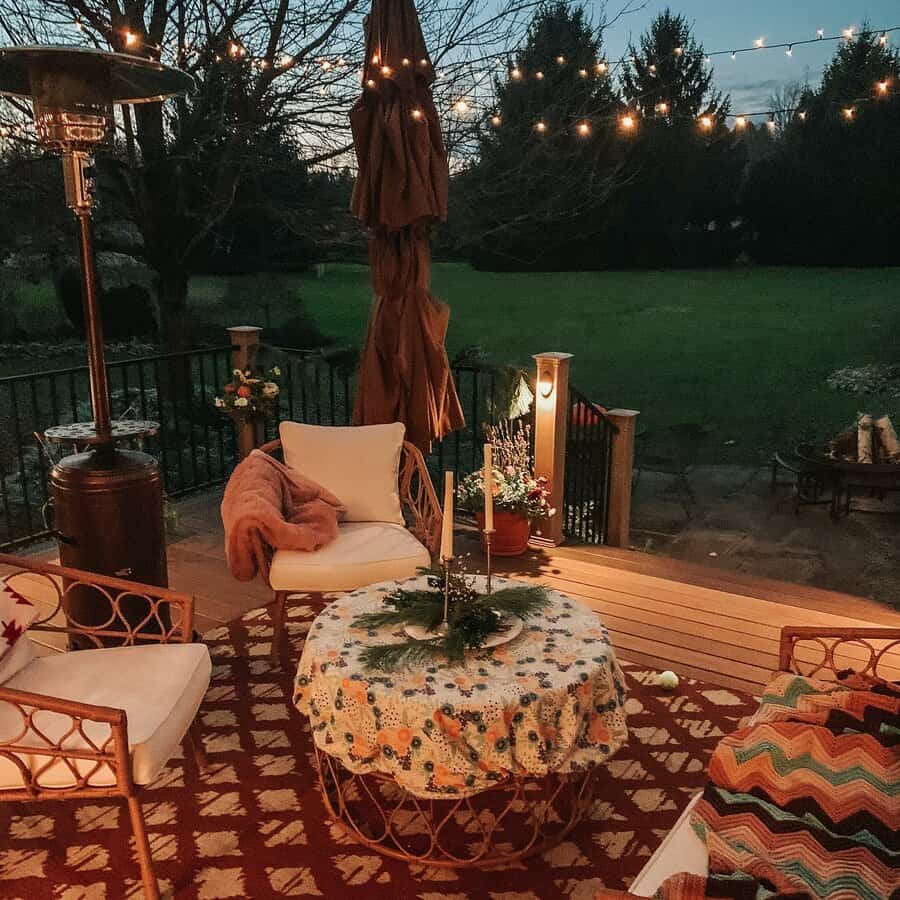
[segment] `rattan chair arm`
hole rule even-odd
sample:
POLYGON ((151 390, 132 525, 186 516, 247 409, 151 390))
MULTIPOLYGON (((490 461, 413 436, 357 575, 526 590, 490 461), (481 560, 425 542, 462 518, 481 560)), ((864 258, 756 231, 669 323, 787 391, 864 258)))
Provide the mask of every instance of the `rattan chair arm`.
MULTIPOLYGON (((194 599, 191 595, 156 586, 0 553, 0 566, 14 569, 0 578, 6 584, 23 575, 39 576, 50 586, 55 595, 52 612, 40 618, 30 627, 36 631, 86 636, 99 648, 107 638, 125 645, 143 642, 162 643, 189 643, 193 641, 194 599), (64 603, 67 594, 77 587, 89 587, 107 600, 110 610, 109 621, 98 626, 89 626, 73 620, 64 603), (122 600, 138 598, 147 602, 147 615, 135 626, 122 613, 122 600), (169 608, 170 626, 166 629, 161 613, 164 606, 169 608), (53 624, 52 621, 62 611, 65 617, 63 624, 53 624), (177 617, 171 614, 174 608, 178 610, 177 617)), ((27 598, 27 586, 17 590, 27 598)))
MULTIPOLYGON (((0 702, 5 702, 35 710, 40 710, 67 715, 72 715, 82 719, 110 725, 124 723, 126 719, 125 710, 90 704, 0 686, 0 702)), ((4 746, 4 741, 0 739, 0 747, 4 746)))
POLYGON ((851 644, 862 647, 870 654, 862 666, 843 666, 863 674, 878 675, 879 666, 889 654, 900 662, 900 628, 882 627, 869 627, 857 628, 851 627, 799 626, 784 626, 781 631, 779 653, 779 670, 807 675, 822 675, 835 674, 839 671, 836 653, 842 644, 851 644), (822 655, 821 661, 804 663, 802 669, 797 656, 797 646, 803 644, 822 655))

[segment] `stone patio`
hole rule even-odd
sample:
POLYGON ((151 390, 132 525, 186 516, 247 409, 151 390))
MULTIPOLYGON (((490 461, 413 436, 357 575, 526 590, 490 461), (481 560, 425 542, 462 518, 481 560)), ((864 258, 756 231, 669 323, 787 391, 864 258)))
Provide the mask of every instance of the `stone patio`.
POLYGON ((698 465, 663 472, 646 467, 636 472, 631 545, 643 551, 758 576, 778 579, 868 597, 900 609, 900 494, 889 495, 885 501, 865 498, 854 501, 854 512, 837 524, 831 521, 827 505, 803 507, 795 514, 789 484, 781 484, 773 495, 770 491, 770 466, 698 465))

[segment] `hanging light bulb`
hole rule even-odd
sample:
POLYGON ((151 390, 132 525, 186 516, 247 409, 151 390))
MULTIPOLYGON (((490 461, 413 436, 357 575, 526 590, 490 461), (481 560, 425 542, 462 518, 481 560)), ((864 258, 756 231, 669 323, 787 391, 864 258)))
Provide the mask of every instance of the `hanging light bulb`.
POLYGON ((537 71, 535 74, 535 78, 540 81, 544 79, 544 73, 541 71, 537 71))
POLYGON ((491 121, 493 127, 498 128, 502 123, 502 119, 500 115, 496 114, 492 116, 491 121))
POLYGON ((598 74, 605 74, 608 70, 608 64, 604 61, 599 61, 596 65, 596 70, 598 74))
POLYGON ((556 57, 556 59, 557 64, 561 66, 565 65, 566 61, 565 57, 562 55, 560 55, 556 57))
POLYGON ((887 94, 889 87, 889 83, 887 80, 883 80, 877 83, 877 89, 879 93, 883 95, 887 94))
POLYGON ((465 99, 460 99, 452 106, 458 115, 466 115, 469 111, 470 108, 469 105, 465 99))
POLYGON ((521 70, 517 67, 513 67, 510 72, 510 76, 513 80, 517 80, 521 79, 522 75, 521 70))
POLYGON ((855 27, 851 26, 844 29, 842 33, 843 38, 849 41, 853 39, 855 34, 855 27))
POLYGON ((657 72, 657 68, 655 64, 651 64, 649 67, 649 70, 651 74, 655 74, 657 72))
POLYGON ((414 120, 419 121, 423 119, 423 113, 421 109, 415 108, 411 110, 411 116, 414 120))
POLYGON ((591 132, 591 128, 590 124, 586 121, 582 121, 578 123, 577 130, 579 135, 583 137, 589 136, 591 132))
POLYGON ((678 46, 674 48, 674 54, 676 57, 680 57, 684 54, 684 50, 682 46, 678 46))
POLYGON ((747 125, 747 120, 745 116, 737 116, 735 120, 735 128, 738 130, 744 130, 747 125))
POLYGON ((879 37, 878 42, 882 47, 887 46, 888 42, 888 36, 887 32, 883 32, 879 37))
POLYGON ((401 61, 401 65, 404 67, 409 67, 411 63, 410 64, 410 59, 404 57, 401 61))
POLYGON ((737 51, 735 50, 733 50, 731 54, 731 58, 732 60, 736 60, 737 55, 737 51))
POLYGON ((771 134, 776 130, 777 124, 774 115, 772 115, 766 124, 768 129, 771 134))
POLYGON ((379 65, 380 61, 380 56, 378 53, 374 53, 372 57, 372 61, 371 59, 373 65, 379 65))
POLYGON ((807 112, 802 110, 798 112, 798 117, 801 122, 805 122, 807 117, 807 112))
POLYGON ((386 65, 381 67, 381 75, 384 77, 390 77, 392 73, 392 69, 386 65))
POLYGON ((765 36, 761 36, 756 38, 753 43, 755 48, 760 49, 765 46, 765 36))
POLYGON ((124 34, 124 42, 126 47, 131 47, 135 46, 138 42, 138 36, 133 32, 127 29, 124 34))
POLYGON ((656 105, 655 109, 658 114, 663 115, 667 115, 669 111, 669 107, 668 103, 664 101, 659 101, 656 105))
POLYGON ((370 89, 375 89, 377 85, 374 79, 368 79, 366 82, 366 86, 370 89))
POLYGON ((539 121, 535 123, 534 128, 538 133, 542 133, 546 132, 547 128, 546 124, 543 120, 539 120, 539 121))
POLYGON ((845 107, 842 111, 843 117, 848 121, 853 121, 855 114, 855 107, 845 107))
POLYGON ((587 69, 582 68, 578 70, 578 74, 580 78, 586 78, 588 75, 587 69))
POLYGON ((702 129, 708 131, 712 129, 713 125, 713 121, 712 117, 708 115, 705 115, 700 118, 700 124, 702 129))
POLYGON ((824 39, 825 35, 825 32, 823 28, 819 28, 818 30, 817 28, 817 38, 820 40, 824 39))
POLYGON ((789 45, 785 52, 785 56, 792 57, 793 55, 793 44, 789 45))
POLYGON ((627 131, 633 130, 635 126, 635 117, 630 113, 626 113, 621 117, 619 121, 621 128, 627 131))

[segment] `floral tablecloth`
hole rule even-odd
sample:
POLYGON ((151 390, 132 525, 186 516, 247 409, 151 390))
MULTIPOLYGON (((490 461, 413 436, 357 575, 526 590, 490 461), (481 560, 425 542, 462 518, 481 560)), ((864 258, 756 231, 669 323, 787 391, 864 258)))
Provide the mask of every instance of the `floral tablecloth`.
MULTIPOLYGON (((350 625, 358 614, 380 610, 384 596, 399 585, 389 581, 350 593, 333 602, 314 622, 307 637, 295 680, 294 703, 309 718, 316 746, 355 773, 387 773, 416 797, 469 796, 491 787, 508 777, 582 771, 611 757, 627 741, 624 680, 603 625, 595 613, 561 593, 549 591, 550 604, 541 615, 525 622, 522 634, 499 648, 469 653, 464 664, 451 666, 440 662, 390 673, 365 669, 358 656, 366 646, 407 640, 401 628, 387 627, 373 632, 350 625)), ((425 579, 413 578, 401 583, 409 588, 425 579)), ((495 586, 509 583, 495 577, 495 586)))

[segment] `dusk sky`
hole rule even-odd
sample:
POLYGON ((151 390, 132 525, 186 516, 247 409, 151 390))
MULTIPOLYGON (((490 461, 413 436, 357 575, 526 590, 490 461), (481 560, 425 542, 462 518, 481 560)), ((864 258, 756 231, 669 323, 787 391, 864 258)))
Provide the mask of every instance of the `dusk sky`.
MULTIPOLYGON (((752 46, 754 39, 764 36, 769 45, 816 37, 817 29, 824 28, 827 35, 839 34, 849 26, 859 27, 867 18, 872 28, 900 26, 900 3, 896 0, 862 0, 858 3, 841 0, 702 0, 675 0, 669 3, 650 0, 644 8, 619 20, 605 35, 607 57, 612 60, 623 56, 630 37, 635 42, 654 16, 669 6, 673 11, 682 13, 693 25, 695 38, 709 51, 752 46)), ((733 113, 768 110, 768 98, 774 89, 793 80, 817 82, 836 47, 835 41, 795 48, 791 57, 787 57, 783 48, 738 55, 734 61, 729 55, 714 58, 715 82, 720 90, 731 94, 733 113)), ((606 13, 611 16, 622 7, 623 0, 608 0, 606 13)), ((890 36, 893 46, 900 44, 899 31, 890 36)), ((639 0, 632 0, 632 6, 639 6, 639 0)))

